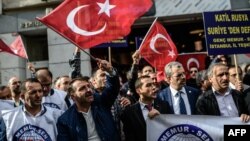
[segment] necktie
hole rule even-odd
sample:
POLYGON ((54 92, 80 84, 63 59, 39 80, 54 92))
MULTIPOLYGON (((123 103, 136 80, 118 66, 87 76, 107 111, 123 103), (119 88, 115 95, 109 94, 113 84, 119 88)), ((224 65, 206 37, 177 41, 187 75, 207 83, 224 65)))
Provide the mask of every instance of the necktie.
POLYGON ((178 92, 179 100, 180 114, 187 114, 187 113, 184 101, 181 95, 182 93, 183 92, 178 92))
POLYGON ((147 104, 149 105, 145 105, 145 108, 149 109, 147 110, 150 111, 152 110, 152 104, 147 104))

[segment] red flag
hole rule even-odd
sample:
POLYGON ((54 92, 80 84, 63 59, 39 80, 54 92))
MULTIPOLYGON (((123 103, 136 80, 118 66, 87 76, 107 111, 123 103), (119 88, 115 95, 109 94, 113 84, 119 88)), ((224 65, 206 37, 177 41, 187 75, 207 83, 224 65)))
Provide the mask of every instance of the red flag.
POLYGON ((23 58, 28 59, 28 58, 23 42, 21 37, 20 35, 11 43, 10 47, 14 54, 15 55, 16 55, 23 58))
POLYGON ((13 51, 9 48, 7 44, 5 44, 0 38, 0 52, 9 52, 7 53, 13 54, 13 51))
POLYGON ((10 47, 1 40, 0 41, 0 52, 7 52, 14 55, 27 59, 28 59, 28 56, 27 56, 25 48, 22 41, 21 36, 18 36, 13 42, 10 46, 10 47))
POLYGON ((192 67, 197 67, 199 71, 204 70, 205 68, 205 63, 207 55, 207 53, 196 53, 192 54, 180 54, 177 59, 177 61, 181 63, 186 71, 190 71, 188 70, 192 67))
POLYGON ((140 48, 140 53, 142 57, 146 60, 159 71, 163 71, 166 64, 172 61, 175 61, 178 53, 175 45, 173 42, 165 29, 160 23, 156 22, 155 22, 145 38, 140 48))
POLYGON ((152 4, 152 0, 66 0, 48 15, 42 18, 36 18, 40 21, 73 43, 77 46, 83 49, 93 47, 101 43, 107 42, 128 35, 130 32, 130 28, 134 21, 148 11, 152 4))

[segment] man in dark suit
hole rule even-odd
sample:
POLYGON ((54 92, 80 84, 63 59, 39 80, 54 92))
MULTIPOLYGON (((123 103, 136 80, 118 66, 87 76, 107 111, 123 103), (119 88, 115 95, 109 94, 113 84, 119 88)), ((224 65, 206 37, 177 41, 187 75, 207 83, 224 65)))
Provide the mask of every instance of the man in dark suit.
POLYGON ((197 113, 203 115, 210 115, 225 116, 236 117, 240 116, 242 121, 244 122, 248 122, 250 118, 247 111, 243 97, 241 92, 236 90, 232 89, 229 88, 229 73, 228 68, 225 64, 219 63, 217 64, 213 64, 209 67, 207 75, 212 85, 212 90, 206 92, 202 95, 199 98, 196 105, 197 109, 197 113))
POLYGON ((175 114, 184 114, 191 115, 196 113, 195 110, 195 105, 198 98, 201 92, 199 90, 185 85, 186 83, 186 78, 185 71, 181 63, 177 62, 171 62, 166 65, 164 69, 165 71, 165 76, 167 80, 169 83, 169 87, 166 88, 161 91, 160 91, 159 95, 158 95, 160 99, 169 103, 172 111, 175 114))
POLYGON ((169 105, 166 103, 156 99, 157 97, 157 87, 153 81, 149 76, 143 76, 139 78, 136 81, 135 85, 136 91, 139 95, 139 101, 124 110, 121 116, 121 119, 123 123, 123 130, 125 134, 125 140, 128 141, 146 141, 146 121, 148 118, 152 118, 156 116, 156 115, 163 114, 171 113, 169 105))

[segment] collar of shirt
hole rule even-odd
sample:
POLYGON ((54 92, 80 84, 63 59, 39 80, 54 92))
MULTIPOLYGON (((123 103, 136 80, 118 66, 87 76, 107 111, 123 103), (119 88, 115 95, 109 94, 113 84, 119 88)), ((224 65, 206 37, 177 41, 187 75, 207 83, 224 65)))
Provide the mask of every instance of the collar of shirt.
MULTIPOLYGON (((148 105, 140 101, 140 98, 139 100, 140 106, 142 110, 147 109, 145 106, 148 105)), ((152 104, 153 106, 154 101, 152 104)))
POLYGON ((83 116, 88 116, 90 114, 91 110, 91 105, 87 112, 79 112, 83 114, 83 116))
POLYGON ((229 83, 229 87, 232 89, 236 89, 235 85, 230 82, 229 83))
POLYGON ((183 86, 181 89, 181 90, 178 91, 173 88, 170 86, 169 85, 172 96, 177 97, 177 93, 180 91, 184 94, 186 94, 186 92, 183 86))
POLYGON ((212 92, 213 90, 214 95, 221 96, 226 96, 231 94, 231 89, 229 87, 227 90, 224 94, 222 94, 217 91, 212 87, 212 92))
POLYGON ((24 112, 25 113, 30 116, 34 117, 36 117, 40 116, 44 113, 45 113, 46 110, 44 106, 42 104, 41 106, 41 111, 39 112, 34 116, 25 108, 25 106, 22 107, 24 108, 22 108, 24 112))

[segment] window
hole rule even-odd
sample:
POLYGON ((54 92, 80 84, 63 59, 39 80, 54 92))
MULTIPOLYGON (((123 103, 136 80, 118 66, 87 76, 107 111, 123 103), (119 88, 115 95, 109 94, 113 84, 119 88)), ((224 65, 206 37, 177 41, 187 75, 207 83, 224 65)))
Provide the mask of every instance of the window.
POLYGON ((26 48, 29 59, 29 61, 43 61, 48 60, 48 49, 47 36, 45 35, 39 35, 37 36, 25 36, 26 42, 26 48))

